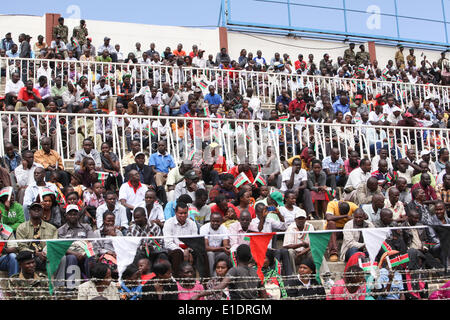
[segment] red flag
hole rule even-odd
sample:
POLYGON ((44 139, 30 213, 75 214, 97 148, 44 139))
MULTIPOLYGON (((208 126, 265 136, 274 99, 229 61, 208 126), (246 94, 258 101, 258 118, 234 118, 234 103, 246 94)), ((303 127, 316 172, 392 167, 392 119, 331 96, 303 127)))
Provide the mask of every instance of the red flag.
POLYGON ((277 233, 273 232, 271 233, 267 233, 255 235, 250 235, 250 247, 252 255, 257 265, 257 273, 263 283, 264 280, 264 275, 262 272, 262 267, 263 267, 267 249, 269 244, 273 236, 277 233))

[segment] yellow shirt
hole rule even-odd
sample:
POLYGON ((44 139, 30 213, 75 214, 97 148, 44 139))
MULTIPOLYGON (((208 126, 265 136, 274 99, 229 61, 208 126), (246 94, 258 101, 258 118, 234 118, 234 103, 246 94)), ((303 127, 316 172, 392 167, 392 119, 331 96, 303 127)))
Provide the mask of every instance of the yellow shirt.
MULTIPOLYGON (((340 216, 339 208, 338 206, 339 202, 344 202, 342 201, 330 201, 327 206, 326 214, 331 214, 335 216, 340 216)), ((358 207, 355 203, 348 201, 344 201, 349 204, 350 208, 348 215, 351 216, 358 207)), ((341 219, 336 221, 336 227, 339 228, 343 228, 346 222, 347 222, 351 219, 348 218, 344 218, 346 219, 341 219)))
POLYGON ((56 166, 57 163, 60 170, 64 170, 64 167, 62 159, 60 155, 54 150, 50 150, 50 154, 46 154, 44 150, 42 149, 37 151, 34 154, 34 161, 37 163, 41 164, 45 169, 50 165, 56 166))

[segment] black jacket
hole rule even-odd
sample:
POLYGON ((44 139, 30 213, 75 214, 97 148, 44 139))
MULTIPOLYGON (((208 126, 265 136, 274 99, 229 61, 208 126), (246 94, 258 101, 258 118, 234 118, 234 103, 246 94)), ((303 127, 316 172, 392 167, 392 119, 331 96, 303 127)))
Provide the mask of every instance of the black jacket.
MULTIPOLYGON (((154 178, 154 174, 151 169, 150 166, 144 164, 143 173, 144 178, 143 181, 141 177, 140 182, 149 186, 151 185, 155 187, 155 191, 156 189, 156 183, 154 178)), ((129 172, 132 170, 137 170, 139 171, 136 163, 127 166, 125 169, 124 178, 126 183, 129 179, 129 172)))

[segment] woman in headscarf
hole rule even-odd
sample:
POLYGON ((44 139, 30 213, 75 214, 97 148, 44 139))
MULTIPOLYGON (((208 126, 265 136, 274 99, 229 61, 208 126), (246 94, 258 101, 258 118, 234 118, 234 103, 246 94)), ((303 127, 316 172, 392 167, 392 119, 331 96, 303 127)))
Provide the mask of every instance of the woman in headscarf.
POLYGON ((277 259, 274 256, 274 250, 268 249, 266 255, 262 269, 264 276, 264 284, 266 291, 271 299, 279 300, 281 298, 286 298, 288 297, 284 282, 281 276, 281 266, 277 259))
POLYGON ((314 262, 311 258, 306 258, 304 259, 296 259, 296 265, 298 269, 298 275, 294 278, 288 280, 286 285, 287 289, 287 293, 289 297, 293 297, 297 298, 301 300, 304 299, 325 300, 326 296, 324 287, 320 285, 317 281, 315 276, 316 272, 316 268, 314 262))

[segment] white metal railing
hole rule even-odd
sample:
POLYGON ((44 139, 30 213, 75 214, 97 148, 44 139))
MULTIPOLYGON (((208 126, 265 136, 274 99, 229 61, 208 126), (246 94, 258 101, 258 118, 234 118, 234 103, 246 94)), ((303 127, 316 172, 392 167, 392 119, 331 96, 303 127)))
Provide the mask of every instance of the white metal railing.
MULTIPOLYGON (((404 157, 406 149, 415 148, 417 159, 421 150, 426 148, 436 153, 439 148, 450 146, 449 129, 433 128, 388 127, 348 124, 244 120, 240 119, 143 116, 92 114, 35 113, 31 112, 0 112, 2 127, 0 134, 1 141, 11 141, 19 150, 40 149, 40 139, 45 136, 51 137, 53 141, 53 148, 66 160, 72 159, 76 151, 81 148, 81 143, 84 138, 91 137, 98 152, 102 142, 108 141, 121 161, 128 150, 132 140, 137 140, 150 154, 156 152, 157 142, 166 139, 168 151, 177 163, 191 156, 195 149, 195 159, 204 157, 204 144, 215 141, 220 145, 229 166, 242 162, 247 156, 251 164, 255 164, 261 155, 265 155, 268 146, 272 146, 278 161, 298 155, 302 148, 306 146, 313 148, 318 159, 329 155, 331 146, 339 148, 342 158, 348 158, 349 151, 356 150, 363 157, 372 158, 375 150, 381 146, 387 147, 391 158, 404 157), (380 133, 375 135, 377 129, 380 133)), ((4 144, 0 142, 0 155, 4 156, 4 144)))
MULTIPOLYGON (((206 85, 214 85, 217 91, 224 99, 232 84, 238 84, 240 94, 245 95, 246 89, 250 87, 254 89, 254 96, 259 98, 265 104, 273 104, 283 88, 293 91, 306 87, 314 98, 325 88, 330 98, 336 96, 339 90, 347 90, 352 98, 358 91, 366 93, 366 98, 370 92, 375 96, 379 93, 393 93, 402 105, 411 103, 413 97, 418 96, 422 101, 426 96, 438 97, 440 101, 446 103, 450 102, 448 86, 381 81, 364 79, 364 80, 344 78, 275 73, 240 70, 232 70, 170 66, 145 64, 119 63, 36 59, 22 58, 0 58, 0 65, 6 65, 6 79, 9 80, 13 72, 19 72, 22 80, 30 79, 36 82, 39 74, 47 74, 53 78, 58 75, 67 75, 68 79, 77 81, 83 74, 88 80, 88 87, 91 91, 101 76, 105 76, 113 91, 113 95, 117 95, 123 75, 131 73, 131 82, 139 89, 145 86, 146 81, 151 80, 156 88, 161 88, 165 82, 176 87, 189 80, 193 84, 199 85, 201 80, 206 85), (39 70, 45 63, 48 67, 47 71, 39 70)), ((49 86, 55 85, 50 81, 49 86)))

